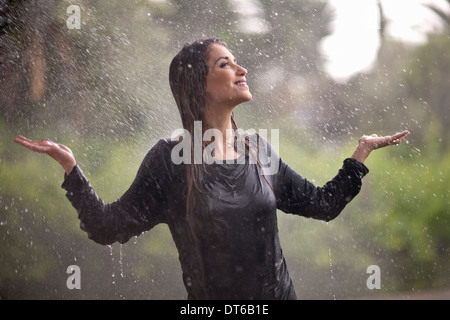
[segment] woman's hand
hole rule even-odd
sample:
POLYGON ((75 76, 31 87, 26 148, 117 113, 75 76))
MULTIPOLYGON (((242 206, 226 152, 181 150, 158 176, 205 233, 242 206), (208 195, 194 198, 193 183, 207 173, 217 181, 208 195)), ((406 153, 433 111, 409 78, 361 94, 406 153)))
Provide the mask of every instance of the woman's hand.
POLYGON ((67 147, 61 144, 53 142, 47 139, 43 139, 39 141, 33 141, 22 136, 18 135, 13 141, 33 151, 47 154, 58 162, 64 169, 67 175, 71 172, 76 165, 76 161, 74 156, 71 150, 67 147))
POLYGON ((374 150, 391 145, 397 145, 403 141, 410 133, 407 129, 404 131, 391 136, 384 136, 380 137, 375 134, 368 136, 365 135, 359 139, 358 145, 352 157, 353 158, 361 162, 364 162, 371 152, 374 150))

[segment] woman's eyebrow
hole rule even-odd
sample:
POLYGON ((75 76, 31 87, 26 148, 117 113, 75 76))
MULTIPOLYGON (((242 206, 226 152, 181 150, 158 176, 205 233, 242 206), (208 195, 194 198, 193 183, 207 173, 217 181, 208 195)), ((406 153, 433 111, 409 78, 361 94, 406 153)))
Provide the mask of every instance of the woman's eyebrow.
POLYGON ((228 56, 222 56, 218 58, 214 63, 215 64, 217 64, 218 61, 222 59, 228 60, 229 59, 228 56))
MULTIPOLYGON (((227 56, 222 56, 218 58, 214 63, 214 65, 217 64, 218 61, 222 59, 229 60, 229 57, 227 56)), ((236 59, 233 60, 236 62, 236 59)))

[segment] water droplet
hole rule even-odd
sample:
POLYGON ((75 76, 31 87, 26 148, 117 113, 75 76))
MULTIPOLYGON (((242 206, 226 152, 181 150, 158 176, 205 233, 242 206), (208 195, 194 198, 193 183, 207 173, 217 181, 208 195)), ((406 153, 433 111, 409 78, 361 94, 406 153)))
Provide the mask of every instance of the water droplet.
MULTIPOLYGON (((330 267, 331 281, 334 282, 334 275, 332 261, 331 248, 329 248, 329 257, 330 267)), ((336 300, 336 296, 334 292, 332 295, 333 295, 333 300, 336 300)))
POLYGON ((122 278, 124 277, 123 266, 123 257, 122 248, 122 244, 120 244, 119 255, 119 260, 120 270, 120 274, 122 278))

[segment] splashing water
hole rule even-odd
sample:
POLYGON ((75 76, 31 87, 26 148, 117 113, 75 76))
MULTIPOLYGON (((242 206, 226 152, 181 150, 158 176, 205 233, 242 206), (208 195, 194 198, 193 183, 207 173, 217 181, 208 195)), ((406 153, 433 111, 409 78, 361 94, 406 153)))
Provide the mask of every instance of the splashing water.
MULTIPOLYGON (((106 245, 108 246, 110 250, 110 254, 112 263, 114 263, 114 261, 113 250, 112 245, 106 245)), ((115 285, 115 274, 113 270, 112 275, 112 284, 115 285)))
MULTIPOLYGON (((111 276, 112 280, 112 284, 115 286, 117 284, 117 280, 121 278, 124 278, 123 259, 123 246, 124 245, 120 244, 119 249, 119 254, 118 252, 119 257, 118 261, 120 278, 116 278, 116 271, 117 266, 115 261, 115 257, 113 253, 113 249, 112 245, 106 245, 109 247, 111 260, 112 265, 113 269, 111 276)), ((119 297, 122 299, 126 299, 124 295, 121 293, 119 293, 119 297)))
MULTIPOLYGON (((122 244, 120 244, 119 251, 119 259, 120 277, 122 278, 124 277, 123 262, 123 255, 122 244)), ((111 261, 114 266, 114 264, 115 258, 114 258, 112 245, 108 245, 108 246, 110 250, 111 261)), ((113 270, 112 275, 112 279, 113 279, 112 283, 115 284, 115 273, 113 270)))
MULTIPOLYGON (((331 248, 329 248, 329 257, 330 267, 331 283, 331 287, 334 287, 335 278, 334 275, 332 261, 331 248)), ((334 292, 332 295, 333 296, 333 300, 336 300, 336 296, 334 292)))
POLYGON ((120 273, 120 274, 122 278, 124 277, 123 266, 123 257, 122 244, 120 244, 119 257, 120 273))

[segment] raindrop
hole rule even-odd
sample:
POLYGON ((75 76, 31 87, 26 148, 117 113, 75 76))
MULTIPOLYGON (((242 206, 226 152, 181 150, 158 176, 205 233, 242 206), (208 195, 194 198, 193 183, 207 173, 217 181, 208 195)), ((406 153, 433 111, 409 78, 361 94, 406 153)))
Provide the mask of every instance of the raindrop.
POLYGON ((119 260, 120 270, 120 274, 122 278, 124 277, 123 266, 123 259, 122 244, 120 244, 119 255, 119 260))
MULTIPOLYGON (((332 261, 331 248, 329 248, 329 259, 330 267, 331 281, 333 285, 334 282, 334 275, 332 261)), ((336 296, 334 292, 333 295, 333 300, 336 300, 336 296)))
POLYGON ((191 287, 192 285, 192 279, 189 277, 187 277, 186 280, 186 286, 191 287))
MULTIPOLYGON (((114 261, 113 250, 112 245, 106 245, 109 247, 110 251, 110 255, 112 263, 114 263, 114 261)), ((115 274, 113 270, 112 275, 112 283, 114 286, 115 282, 115 274)))

